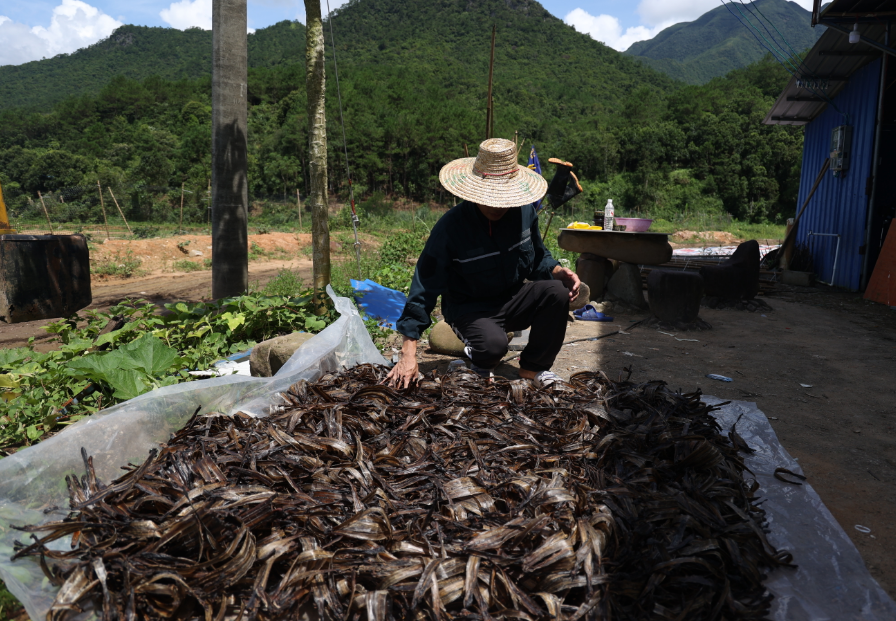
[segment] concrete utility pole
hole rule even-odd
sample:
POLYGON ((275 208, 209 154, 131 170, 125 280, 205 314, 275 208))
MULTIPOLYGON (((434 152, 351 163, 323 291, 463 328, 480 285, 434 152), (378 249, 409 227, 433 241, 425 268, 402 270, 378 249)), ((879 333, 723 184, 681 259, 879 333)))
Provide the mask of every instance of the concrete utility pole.
POLYGON ((320 315, 325 312, 326 287, 330 282, 331 272, 328 219, 327 182, 327 146, 325 104, 325 69, 324 36, 320 0, 304 0, 306 12, 306 76, 307 110, 309 126, 309 155, 308 160, 310 185, 308 195, 312 213, 312 239, 313 281, 316 302, 315 309, 320 315))
POLYGON ((217 299, 244 294, 248 288, 248 247, 247 128, 247 0, 213 0, 212 134, 212 177, 211 181, 212 221, 212 296, 217 299))

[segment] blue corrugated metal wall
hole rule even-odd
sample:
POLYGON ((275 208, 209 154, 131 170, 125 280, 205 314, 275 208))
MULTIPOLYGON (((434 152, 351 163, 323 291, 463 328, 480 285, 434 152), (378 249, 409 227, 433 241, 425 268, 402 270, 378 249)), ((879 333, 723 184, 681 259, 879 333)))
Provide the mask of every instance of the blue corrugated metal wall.
MULTIPOLYGON (((837 106, 850 116, 849 122, 853 127, 851 167, 844 176, 836 179, 830 171, 825 176, 800 221, 797 239, 799 244, 808 244, 812 251, 816 273, 822 281, 831 282, 837 238, 808 236, 808 232, 841 234, 840 249, 833 285, 856 291, 860 286, 863 256, 858 253, 864 243, 868 202, 865 192, 867 179, 871 174, 881 61, 878 59, 862 68, 850 77, 849 83, 834 100, 837 106)), ((805 128, 805 138, 798 207, 802 206, 824 162, 829 156, 832 128, 848 123, 841 114, 828 105, 825 111, 805 128)))

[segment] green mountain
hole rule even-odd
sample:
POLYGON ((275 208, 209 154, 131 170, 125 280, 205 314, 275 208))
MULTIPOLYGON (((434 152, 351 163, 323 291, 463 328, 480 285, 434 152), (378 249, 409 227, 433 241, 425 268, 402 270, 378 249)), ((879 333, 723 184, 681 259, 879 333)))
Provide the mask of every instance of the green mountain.
POLYGON ((793 50, 800 53, 812 46, 823 31, 823 27, 811 28, 810 23, 811 13, 794 2, 785 0, 758 0, 742 4, 736 1, 728 3, 728 8, 720 6, 706 13, 695 21, 679 23, 665 29, 652 39, 635 43, 624 53, 641 60, 647 65, 672 77, 693 84, 702 84, 714 77, 722 76, 734 69, 746 66, 764 57, 768 52, 758 41, 768 45, 775 41, 789 53, 793 50), (756 29, 746 27, 747 23, 752 24, 756 29))
MULTIPOLYGON (((177 29, 126 25, 115 30, 108 38, 71 54, 61 54, 52 58, 18 65, 0 67, 0 109, 18 107, 45 109, 64 98, 98 91, 114 77, 119 76, 140 80, 154 75, 167 80, 193 79, 211 74, 212 33, 198 28, 181 31, 177 29)), ((248 54, 250 67, 275 66, 279 64, 301 62, 304 57, 304 26, 300 23, 286 21, 248 35, 248 54)))
MULTIPOLYGON (((562 23, 533 0, 351 0, 334 17, 348 152, 357 194, 362 198, 379 194, 445 204, 452 199, 439 187, 438 172, 446 162, 462 156, 466 145, 473 154, 484 135, 489 49, 492 26, 498 27, 494 80, 495 136, 521 138, 523 162, 530 144, 536 145, 543 162, 552 155, 572 161, 587 190, 577 201, 589 208, 603 206, 613 196, 620 210, 672 214, 726 210, 735 216, 761 219, 781 212, 794 200, 801 143, 800 129, 761 126, 760 121, 789 76, 775 64, 764 61, 706 85, 688 87, 562 23)), ((65 99, 41 108, 0 110, 0 179, 13 212, 35 208, 38 196, 65 191, 65 216, 82 222, 102 217, 95 190, 97 182, 112 187, 132 220, 149 222, 179 217, 180 184, 186 188, 185 221, 206 222, 210 165, 211 109, 207 59, 188 63, 164 62, 174 55, 161 44, 133 57, 129 77, 111 68, 101 70, 103 58, 131 58, 126 51, 98 46, 66 57, 73 84, 65 99)), ((274 195, 290 197, 307 188, 307 126, 302 27, 286 22, 252 35, 248 91, 249 190, 255 202, 274 195)), ((344 196, 347 188, 331 47, 327 41, 329 183, 331 191, 344 196)), ((202 33, 146 29, 132 31, 160 37, 208 36, 202 33)), ((31 63, 35 75, 61 59, 31 63)), ((204 45, 195 44, 183 57, 204 55, 204 45)), ((293 217, 294 208, 285 208, 283 218, 293 217)))

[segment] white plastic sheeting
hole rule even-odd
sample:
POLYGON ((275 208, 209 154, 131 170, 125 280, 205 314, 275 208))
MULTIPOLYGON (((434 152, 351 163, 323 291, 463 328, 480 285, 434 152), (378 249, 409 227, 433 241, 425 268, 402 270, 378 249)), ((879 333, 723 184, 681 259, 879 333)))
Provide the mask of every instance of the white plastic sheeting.
MULTIPOLYGON (((809 481, 800 486, 783 482, 773 477, 776 468, 784 468, 799 474, 803 473, 798 463, 781 445, 765 414, 754 403, 735 401, 713 413, 726 434, 742 413, 736 430, 756 452, 746 457, 745 464, 755 474, 760 486, 759 494, 766 500, 762 505, 767 513, 770 528, 769 541, 780 550, 787 550, 793 554, 797 569, 778 569, 771 573, 766 585, 775 596, 771 618, 778 621, 896 621, 896 604, 870 575, 856 547, 823 503, 809 481)), ((713 405, 723 403, 721 399, 706 396, 703 401, 713 405)))
MULTIPOLYGON (((233 413, 240 411, 263 416, 270 405, 276 405, 276 395, 301 379, 316 380, 325 373, 365 363, 387 364, 371 340, 362 320, 351 299, 338 297, 327 287, 340 318, 304 344, 272 378, 254 378, 236 375, 186 383, 159 389, 102 411, 73 425, 60 434, 37 445, 0 460, 0 577, 25 607, 32 620, 44 619, 57 591, 47 580, 33 558, 10 562, 14 541, 29 541, 29 536, 10 527, 63 519, 67 513, 68 496, 65 475, 82 475, 85 470, 80 451, 92 456, 97 476, 106 483, 122 475, 121 465, 144 462, 149 450, 168 440, 172 434, 183 427, 196 411, 233 413)), ((70 537, 53 543, 56 550, 70 548, 70 537)))

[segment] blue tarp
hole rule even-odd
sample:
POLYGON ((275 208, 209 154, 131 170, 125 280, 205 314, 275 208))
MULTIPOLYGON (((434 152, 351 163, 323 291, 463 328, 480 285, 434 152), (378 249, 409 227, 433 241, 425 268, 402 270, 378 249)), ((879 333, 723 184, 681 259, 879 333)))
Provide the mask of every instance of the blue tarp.
POLYGON ((369 279, 363 281, 349 280, 354 291, 354 297, 358 305, 366 315, 373 317, 383 325, 393 330, 397 329, 396 324, 401 315, 407 300, 407 296, 400 292, 383 286, 369 279))

